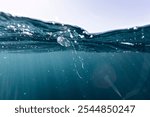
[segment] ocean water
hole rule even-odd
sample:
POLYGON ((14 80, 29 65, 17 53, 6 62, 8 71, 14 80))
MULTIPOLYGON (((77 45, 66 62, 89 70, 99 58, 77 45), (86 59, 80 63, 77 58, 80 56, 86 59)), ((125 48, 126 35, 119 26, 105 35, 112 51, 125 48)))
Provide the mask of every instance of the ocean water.
POLYGON ((40 100, 61 99, 66 100, 83 99, 98 100, 103 99, 108 100, 137 99, 143 100, 144 99, 150 99, 150 28, 150 24, 142 27, 136 27, 125 29, 110 31, 102 33, 89 33, 85 30, 79 27, 53 22, 45 22, 24 17, 17 17, 1 12, 0 15, 0 99, 5 100, 30 100, 40 100))

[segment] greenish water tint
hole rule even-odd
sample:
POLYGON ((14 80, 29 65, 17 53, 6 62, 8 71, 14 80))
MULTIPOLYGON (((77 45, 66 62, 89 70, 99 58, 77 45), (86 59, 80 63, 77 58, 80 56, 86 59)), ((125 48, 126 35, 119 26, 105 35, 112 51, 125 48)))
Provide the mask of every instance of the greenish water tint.
POLYGON ((9 14, 0 13, 0 85, 0 99, 51 99, 150 99, 150 52, 150 26, 136 27, 128 29, 112 31, 104 33, 92 34, 79 27, 51 22, 48 23, 28 18, 20 17, 14 17, 9 14))

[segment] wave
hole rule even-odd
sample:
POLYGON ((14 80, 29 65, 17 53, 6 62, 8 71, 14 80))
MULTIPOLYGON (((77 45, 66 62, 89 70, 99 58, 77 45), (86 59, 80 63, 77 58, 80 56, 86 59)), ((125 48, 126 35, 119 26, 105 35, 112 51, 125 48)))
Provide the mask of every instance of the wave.
POLYGON ((24 52, 28 51, 35 52, 43 52, 64 51, 69 50, 84 51, 91 52, 89 51, 98 52, 121 52, 123 51, 150 52, 150 25, 143 26, 139 27, 135 27, 126 29, 117 30, 101 33, 90 33, 85 30, 84 29, 77 26, 75 26, 53 22, 46 22, 38 20, 25 17, 19 17, 10 15, 12 14, 8 14, 1 12, 0 13, 0 50, 1 52, 5 51, 12 52, 24 52))

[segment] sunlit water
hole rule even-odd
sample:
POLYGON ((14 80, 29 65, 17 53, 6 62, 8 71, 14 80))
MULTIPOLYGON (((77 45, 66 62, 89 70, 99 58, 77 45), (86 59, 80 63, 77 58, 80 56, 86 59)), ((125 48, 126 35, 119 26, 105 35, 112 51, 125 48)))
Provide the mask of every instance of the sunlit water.
POLYGON ((150 32, 150 26, 138 27, 122 30, 113 31, 99 34, 91 34, 84 30, 78 27, 51 22, 48 23, 32 19, 20 17, 14 17, 8 14, 0 13, 0 85, 0 99, 150 99, 150 52, 149 48, 150 32))

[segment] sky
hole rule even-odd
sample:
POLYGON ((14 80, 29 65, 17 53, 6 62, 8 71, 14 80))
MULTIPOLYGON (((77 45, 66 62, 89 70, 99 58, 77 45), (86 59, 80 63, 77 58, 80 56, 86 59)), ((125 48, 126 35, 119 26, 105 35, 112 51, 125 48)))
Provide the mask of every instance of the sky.
POLYGON ((9 13, 16 16, 23 16, 38 19, 45 21, 54 21, 62 23, 80 26, 89 32, 103 32, 116 29, 127 28, 137 26, 147 25, 150 24, 150 0, 0 0, 0 11, 3 12, 9 13))

